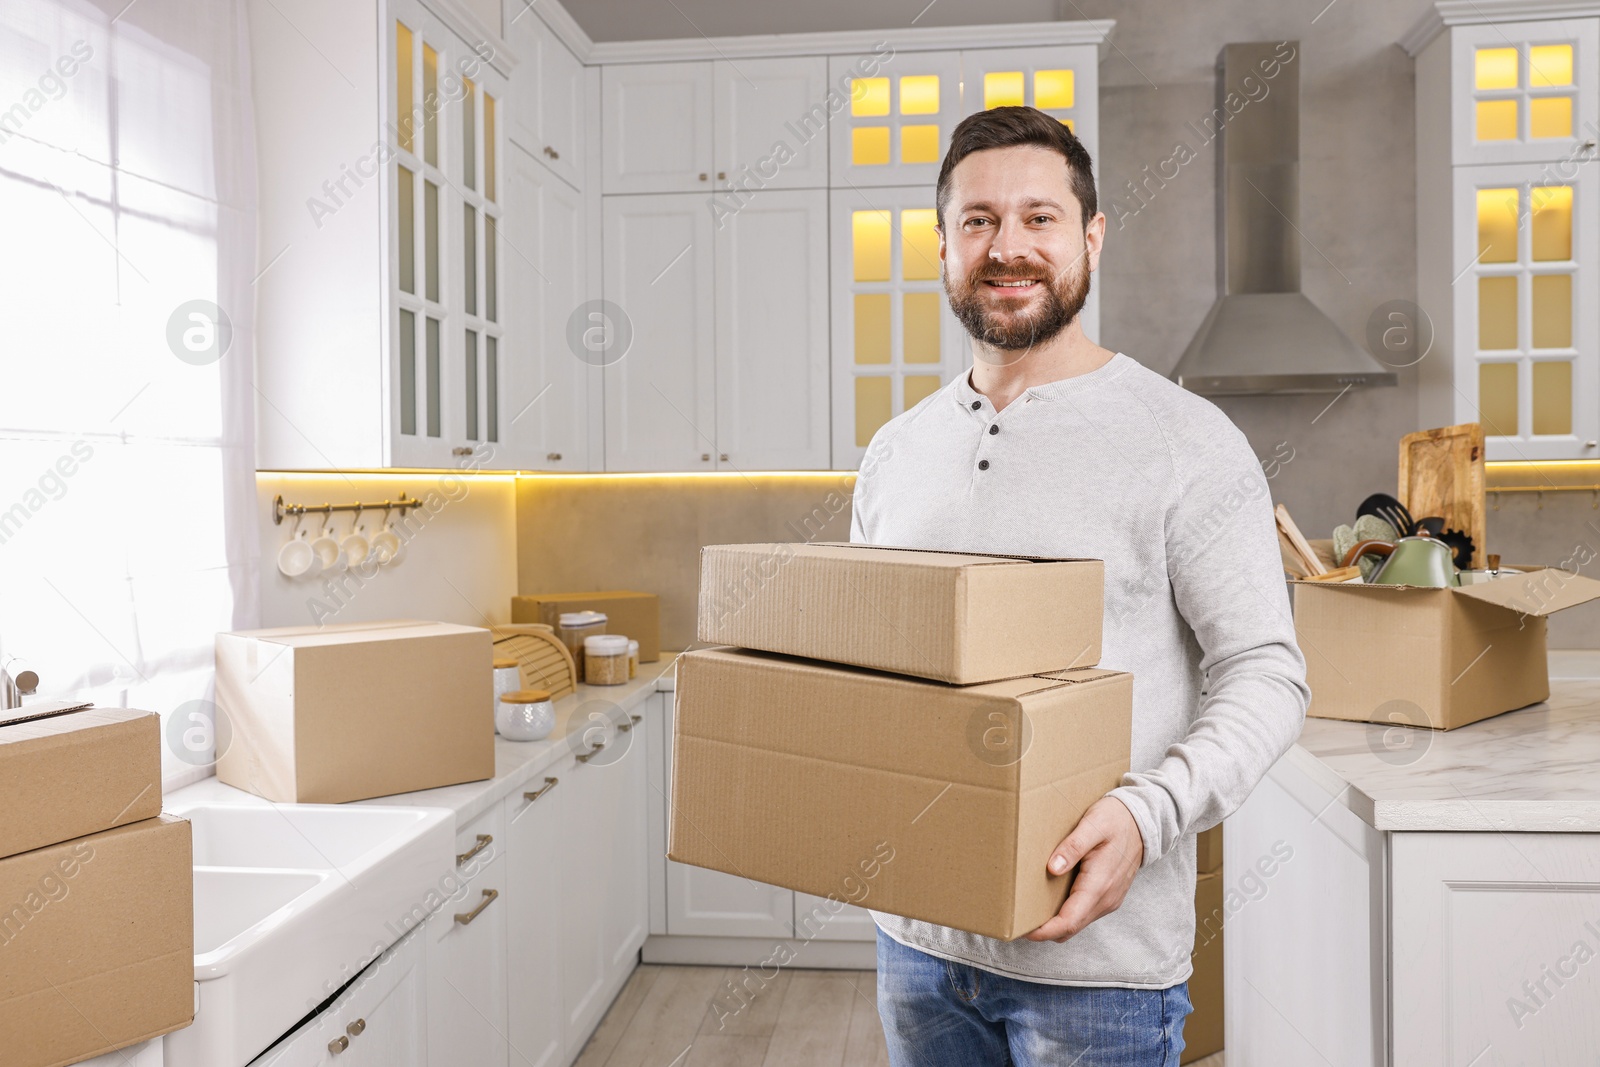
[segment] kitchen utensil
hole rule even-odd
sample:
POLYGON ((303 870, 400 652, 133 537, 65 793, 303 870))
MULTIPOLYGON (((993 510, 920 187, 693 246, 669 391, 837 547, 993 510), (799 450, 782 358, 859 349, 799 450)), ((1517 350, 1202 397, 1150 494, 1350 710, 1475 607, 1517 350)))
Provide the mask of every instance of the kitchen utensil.
POLYGON ((361 532, 363 528, 360 524, 360 509, 358 505, 355 512, 350 531, 340 542, 340 548, 344 554, 347 567, 354 567, 364 562, 370 551, 370 542, 361 532))
POLYGON ((1432 516, 1416 520, 1417 531, 1425 533, 1429 536, 1439 538, 1445 529, 1445 523, 1442 517, 1432 516))
POLYGON ((1323 574, 1309 577, 1305 580, 1310 581, 1339 583, 1360 577, 1360 569, 1355 566, 1344 566, 1327 571, 1323 574))
POLYGON ((1409 536, 1415 533, 1416 524, 1405 504, 1396 498, 1385 493, 1374 493, 1364 500, 1357 510, 1357 517, 1372 515, 1382 519, 1390 525, 1402 536, 1409 536))
POLYGON ((495 717, 496 731, 511 741, 542 741, 552 733, 555 725, 555 718, 551 694, 544 690, 518 690, 503 694, 498 700, 495 717))
POLYGON ((1450 547, 1443 542, 1425 535, 1414 535, 1401 538, 1394 543, 1384 563, 1370 580, 1370 584, 1385 584, 1443 588, 1461 585, 1450 547))
MULTIPOLYGON (((1394 541, 1386 539, 1366 539, 1353 544, 1340 559, 1341 569, 1356 565, 1360 562, 1367 562, 1364 558, 1370 555, 1386 557, 1393 551, 1394 541)), ((1363 569, 1363 577, 1368 577, 1367 572, 1363 569)))
POLYGON ((1484 433, 1480 424, 1469 423, 1406 434, 1399 443, 1398 496, 1413 513, 1442 517, 1446 528, 1456 530, 1471 541, 1467 556, 1463 561, 1458 550, 1458 563, 1473 564, 1478 553, 1486 549, 1486 490, 1484 433))
POLYGON ((494 653, 497 657, 506 656, 516 659, 521 670, 525 687, 548 690, 554 700, 576 691, 577 671, 570 652, 550 627, 540 624, 516 626, 519 632, 498 634, 494 642, 494 653))
POLYGON ((317 562, 322 570, 328 570, 336 567, 340 553, 339 541, 327 531, 328 517, 324 515, 318 536, 311 541, 311 547, 317 562))
POLYGON ((371 551, 378 564, 385 565, 395 562, 399 555, 402 547, 401 539, 393 530, 389 509, 385 509, 384 526, 371 540, 371 551))
POLYGON ((1282 504, 1278 504, 1273 509, 1280 538, 1288 547, 1292 556, 1299 564, 1304 574, 1308 576, 1313 576, 1325 573, 1328 568, 1322 563, 1282 504))
POLYGON ((297 524, 294 535, 281 547, 277 556, 277 565, 281 573, 290 578, 296 578, 306 573, 311 567, 316 557, 304 531, 300 530, 297 524))

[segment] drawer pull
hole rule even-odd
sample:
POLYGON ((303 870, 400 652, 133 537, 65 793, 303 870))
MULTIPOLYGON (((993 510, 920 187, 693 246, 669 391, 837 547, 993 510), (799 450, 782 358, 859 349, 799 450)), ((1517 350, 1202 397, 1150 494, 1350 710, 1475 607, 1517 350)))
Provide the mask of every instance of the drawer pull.
POLYGON ((364 1032, 366 1025, 364 1018, 358 1018, 347 1026, 347 1031, 350 1036, 359 1036, 364 1032))
POLYGON ((642 716, 637 714, 631 714, 630 717, 632 723, 636 724, 642 721, 642 716))
POLYGON ((479 854, 491 844, 493 839, 491 835, 479 833, 476 837, 476 844, 469 851, 457 855, 456 862, 459 867, 479 854))
POLYGON ((617 731, 621 733, 629 733, 633 727, 631 723, 619 723, 617 726, 617 731))
POLYGON ((559 783, 559 778, 555 777, 546 777, 544 785, 537 790, 523 792, 524 799, 531 802, 535 801, 547 793, 559 783))
POLYGON ((596 742, 590 751, 586 753, 578 754, 576 758, 578 762, 586 763, 602 750, 605 746, 605 742, 596 742))
POLYGON ((469 912, 465 913, 458 913, 454 915, 455 922, 464 926, 469 924, 482 913, 484 909, 498 897, 499 893, 494 889, 486 889, 481 892, 483 898, 479 905, 469 912))
POLYGON ((331 1054, 337 1055, 346 1050, 349 1046, 349 1037, 342 1035, 329 1043, 328 1047, 331 1054))

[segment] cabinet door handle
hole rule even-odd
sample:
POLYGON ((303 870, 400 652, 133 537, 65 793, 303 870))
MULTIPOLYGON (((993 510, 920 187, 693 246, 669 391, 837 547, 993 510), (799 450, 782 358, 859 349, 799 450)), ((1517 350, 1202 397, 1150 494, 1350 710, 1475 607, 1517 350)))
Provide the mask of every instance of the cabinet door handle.
POLYGON ((559 159, 559 152, 547 144, 543 150, 546 155, 553 160, 559 159))
POLYGON ((328 1046, 330 1053, 337 1056, 349 1047, 349 1037, 342 1035, 330 1042, 328 1046))
POLYGON ((589 752, 576 755, 576 760, 582 763, 586 763, 602 750, 605 746, 605 741, 597 742, 589 752))
POLYGON ((366 1025, 364 1018, 358 1018, 347 1026, 347 1031, 350 1036, 359 1036, 364 1032, 366 1025))
POLYGON ((549 452, 547 455, 547 461, 551 461, 553 462, 562 460, 562 453, 556 452, 549 452))
POLYGON ((477 907, 466 913, 458 913, 454 915, 454 921, 464 926, 468 925, 478 917, 499 895, 498 891, 494 889, 486 889, 481 892, 483 898, 477 907))
POLYGON ((711 458, 710 453, 702 453, 700 457, 702 462, 709 462, 711 458))
POLYGON ((464 457, 473 455, 473 448, 464 446, 459 446, 452 449, 452 456, 464 457))
POLYGON ((620 733, 629 733, 633 727, 631 723, 619 723, 616 730, 620 733))
POLYGON ((477 834, 476 843, 469 851, 457 855, 456 860, 457 865, 461 866, 484 850, 493 840, 492 836, 487 834, 477 834))
POLYGON ((728 453, 719 453, 719 457, 720 461, 725 462, 729 462, 729 457, 728 453))
POLYGON ((537 790, 533 791, 527 791, 523 793, 524 799, 531 802, 537 800, 556 786, 559 782, 559 777, 545 777, 545 784, 537 790))
POLYGON ((637 714, 631 714, 630 717, 631 721, 636 724, 642 721, 642 716, 637 714))
POLYGON ((699 173, 698 180, 703 181, 707 181, 708 177, 707 173, 699 173))
POLYGON ((726 172, 720 171, 717 174, 718 180, 726 180, 726 172))

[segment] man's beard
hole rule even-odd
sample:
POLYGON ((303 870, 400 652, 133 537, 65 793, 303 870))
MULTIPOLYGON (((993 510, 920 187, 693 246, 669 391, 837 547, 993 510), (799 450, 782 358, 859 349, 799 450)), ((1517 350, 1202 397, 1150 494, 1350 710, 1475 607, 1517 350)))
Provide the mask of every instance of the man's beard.
POLYGON ((968 277, 961 288, 957 289, 946 270, 944 282, 951 308, 970 335, 987 346, 1006 351, 1023 351, 1052 339, 1069 325, 1082 310, 1090 292, 1090 274, 1085 256, 1080 258, 1058 279, 1052 279, 1047 272, 1033 268, 1017 269, 986 261, 968 277), (1037 278, 1042 284, 1040 306, 1030 313, 993 312, 984 302, 988 299, 983 283, 984 279, 1017 278, 1037 278))

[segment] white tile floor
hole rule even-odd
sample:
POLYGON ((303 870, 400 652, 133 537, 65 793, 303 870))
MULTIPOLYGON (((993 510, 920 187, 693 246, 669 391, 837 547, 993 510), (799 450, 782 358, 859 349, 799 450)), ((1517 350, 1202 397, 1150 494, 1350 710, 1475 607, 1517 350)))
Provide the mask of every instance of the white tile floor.
MULTIPOLYGON (((727 983, 741 974, 743 969, 646 965, 638 967, 578 1059, 575 1067, 888 1067, 887 1054, 875 1004, 875 972, 866 971, 785 970, 762 988, 745 987, 750 996, 738 1012, 712 1011, 713 1002, 722 993, 721 1003, 728 1006, 727 983)), ((1225 1067, 1223 1052, 1188 1067, 1225 1067)))

